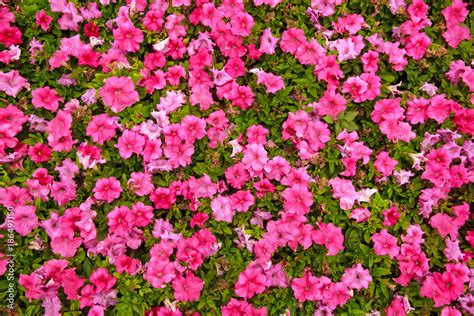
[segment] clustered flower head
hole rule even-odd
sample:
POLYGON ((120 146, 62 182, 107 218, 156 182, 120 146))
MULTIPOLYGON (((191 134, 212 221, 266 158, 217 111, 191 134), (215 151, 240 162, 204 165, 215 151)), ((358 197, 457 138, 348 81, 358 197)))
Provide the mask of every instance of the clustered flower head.
MULTIPOLYGON (((40 302, 45 315, 61 315, 67 308, 94 316, 106 315, 111 310, 150 315, 245 315, 300 314, 328 315, 378 307, 366 315, 404 315, 415 310, 409 300, 444 315, 474 314, 474 270, 469 268, 474 242, 468 185, 474 182, 474 70, 464 51, 469 47, 468 3, 454 0, 444 7, 421 0, 395 0, 376 4, 360 2, 364 12, 373 5, 373 16, 352 12, 354 5, 344 0, 312 0, 309 6, 282 0, 179 0, 74 2, 50 0, 48 5, 0 6, 0 182, 0 205, 13 211, 0 227, 21 236, 19 257, 31 258, 31 266, 19 267, 20 307, 40 302), (394 15, 372 25, 381 12, 394 15), (361 297, 372 305, 359 305, 361 297), (443 22, 432 19, 442 14, 443 22)), ((3 249, 0 253, 0 275, 7 273, 9 258, 3 249)))

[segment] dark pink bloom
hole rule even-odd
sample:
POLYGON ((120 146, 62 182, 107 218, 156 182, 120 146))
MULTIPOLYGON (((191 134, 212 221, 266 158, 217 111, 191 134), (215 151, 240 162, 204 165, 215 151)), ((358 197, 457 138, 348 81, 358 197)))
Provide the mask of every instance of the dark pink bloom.
POLYGON ((45 11, 43 10, 40 11, 35 14, 36 20, 36 24, 40 26, 45 32, 49 29, 50 24, 52 21, 53 20, 51 16, 47 15, 45 11))
POLYGON ((394 206, 382 212, 383 217, 384 215, 384 220, 382 223, 382 225, 387 226, 392 226, 396 224, 400 216, 400 214, 398 211, 396 206, 394 206))
POLYGON ((51 155, 51 151, 49 147, 47 145, 39 143, 36 143, 36 144, 28 149, 28 154, 33 162, 38 163, 44 162, 49 160, 51 155))

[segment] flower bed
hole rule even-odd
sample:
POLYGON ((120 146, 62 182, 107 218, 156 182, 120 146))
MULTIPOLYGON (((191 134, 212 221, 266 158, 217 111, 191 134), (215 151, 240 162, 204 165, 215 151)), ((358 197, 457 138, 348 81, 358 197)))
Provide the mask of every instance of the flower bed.
POLYGON ((0 203, 5 219, 0 231, 4 242, 0 250, 0 293, 5 313, 27 315, 389 315, 457 315, 474 313, 473 217, 469 208, 474 199, 474 76, 471 38, 474 16, 462 0, 424 2, 420 0, 361 1, 349 0, 231 0, 113 1, 24 0, 0 2, 0 203))

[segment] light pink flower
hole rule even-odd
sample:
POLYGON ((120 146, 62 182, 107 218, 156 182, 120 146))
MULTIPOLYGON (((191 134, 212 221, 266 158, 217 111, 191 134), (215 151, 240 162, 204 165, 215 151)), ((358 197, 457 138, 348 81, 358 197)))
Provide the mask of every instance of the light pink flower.
POLYGON ((352 219, 359 223, 361 222, 365 222, 369 219, 371 215, 369 210, 366 208, 357 208, 352 210, 350 215, 350 219, 352 219))
POLYGON ((275 51, 279 38, 272 35, 271 30, 272 29, 268 28, 263 31, 261 36, 260 39, 260 46, 259 51, 266 54, 270 54, 271 55, 275 53, 275 51))
POLYGON ((211 204, 211 208, 213 212, 213 216, 216 221, 223 221, 231 223, 235 212, 234 211, 231 206, 229 198, 224 196, 219 195, 214 199, 212 200, 211 204))
POLYGON ((355 201, 359 198, 359 194, 356 192, 354 187, 351 181, 337 177, 330 180, 329 184, 332 188, 332 192, 333 198, 341 200, 339 204, 342 209, 347 210, 353 207, 355 201))
POLYGON ((267 153, 264 147, 260 144, 254 144, 256 143, 245 146, 247 147, 244 150, 244 154, 242 162, 245 166, 251 169, 256 172, 262 171, 264 167, 268 160, 267 153))

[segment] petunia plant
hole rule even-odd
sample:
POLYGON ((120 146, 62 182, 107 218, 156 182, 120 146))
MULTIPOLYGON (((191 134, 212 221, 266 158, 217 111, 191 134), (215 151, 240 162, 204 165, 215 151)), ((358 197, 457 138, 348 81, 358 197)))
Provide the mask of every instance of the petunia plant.
POLYGON ((474 14, 464 0, 245 0, 91 0, 4 0, 0 2, 0 219, 0 298, 2 315, 89 315, 93 316, 166 315, 432 315, 453 316, 474 314, 474 217, 471 211, 474 200, 474 74, 473 48, 474 14))

